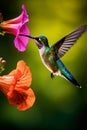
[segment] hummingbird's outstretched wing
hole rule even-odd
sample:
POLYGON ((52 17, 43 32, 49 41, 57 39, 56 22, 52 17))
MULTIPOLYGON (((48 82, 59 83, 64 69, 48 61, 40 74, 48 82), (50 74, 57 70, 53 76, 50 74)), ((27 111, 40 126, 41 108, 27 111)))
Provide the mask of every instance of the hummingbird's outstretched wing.
POLYGON ((60 58, 73 46, 77 40, 81 35, 83 33, 87 30, 87 25, 82 25, 84 26, 81 26, 69 34, 64 37, 59 41, 58 41, 54 44, 51 46, 51 49, 55 51, 58 56, 58 58, 60 58))

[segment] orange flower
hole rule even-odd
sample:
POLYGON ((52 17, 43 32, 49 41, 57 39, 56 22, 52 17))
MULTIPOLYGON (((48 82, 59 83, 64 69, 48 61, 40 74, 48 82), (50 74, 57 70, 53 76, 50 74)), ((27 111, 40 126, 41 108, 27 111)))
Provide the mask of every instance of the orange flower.
POLYGON ((11 105, 18 105, 17 109, 18 108, 20 110, 26 110, 31 107, 32 107, 33 103, 34 105, 35 100, 35 96, 33 91, 30 87, 32 80, 32 76, 30 70, 28 66, 26 66, 25 62, 22 60, 18 62, 17 65, 16 69, 10 72, 8 75, 0 76, 0 89, 6 96, 8 100, 11 105))

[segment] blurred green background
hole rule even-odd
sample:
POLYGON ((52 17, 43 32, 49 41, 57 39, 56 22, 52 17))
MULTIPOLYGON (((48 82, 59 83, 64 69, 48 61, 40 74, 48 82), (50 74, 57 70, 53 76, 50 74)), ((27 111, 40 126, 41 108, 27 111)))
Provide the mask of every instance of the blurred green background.
MULTIPOLYGON (((9 128, 13 128, 22 130, 23 129, 27 129, 25 130, 31 129, 38 128, 36 129, 44 128, 48 128, 62 130, 62 129, 67 130, 76 130, 83 129, 81 130, 87 129, 87 32, 85 32, 75 45, 75 46, 71 48, 69 52, 62 58, 62 60, 66 66, 75 77, 82 87, 82 89, 77 88, 69 82, 64 79, 60 77, 56 77, 52 80, 50 77, 50 72, 46 69, 42 63, 36 46, 32 40, 30 40, 29 44, 26 51, 22 53, 19 53, 14 46, 13 43, 14 36, 7 34, 4 37, 0 36, 0 57, 3 57, 7 62, 5 67, 5 71, 3 71, 2 75, 7 74, 16 67, 17 61, 23 59, 30 68, 32 72, 33 80, 31 86, 35 93, 36 97, 36 101, 33 107, 28 110, 23 112, 16 109, 16 107, 9 105, 9 104, 5 96, 0 91, 0 129, 9 128)), ((73 30, 82 25, 87 24, 87 1, 85 0, 47 0, 9 0, 0 0, 0 12, 2 12, 5 20, 13 18, 18 16, 21 12, 21 5, 25 3, 29 16, 30 20, 28 24, 32 36, 42 34, 48 37, 50 46, 51 45, 58 40, 73 30)))

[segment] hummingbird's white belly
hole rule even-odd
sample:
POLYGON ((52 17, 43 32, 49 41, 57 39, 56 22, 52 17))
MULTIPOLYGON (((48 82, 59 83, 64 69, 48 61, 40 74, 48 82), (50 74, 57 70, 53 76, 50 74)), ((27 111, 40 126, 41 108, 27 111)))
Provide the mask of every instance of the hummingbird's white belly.
POLYGON ((45 52, 45 47, 44 46, 40 49, 39 50, 39 51, 42 62, 47 69, 52 73, 55 75, 58 75, 58 68, 51 63, 50 60, 52 57, 53 59, 53 55, 51 56, 50 54, 47 59, 46 56, 44 52, 45 52))
POLYGON ((52 73, 53 73, 52 69, 50 68, 49 64, 45 63, 44 59, 41 57, 41 59, 45 67, 52 73))
POLYGON ((50 66, 49 65, 48 63, 47 65, 41 56, 41 59, 45 67, 52 73, 54 74, 52 75, 62 76, 61 72, 62 71, 58 70, 54 72, 50 66))
POLYGON ((53 73, 52 69, 50 68, 48 63, 46 62, 45 61, 43 57, 43 55, 45 51, 45 47, 44 46, 40 49, 39 50, 39 51, 42 62, 47 69, 52 73, 53 73))

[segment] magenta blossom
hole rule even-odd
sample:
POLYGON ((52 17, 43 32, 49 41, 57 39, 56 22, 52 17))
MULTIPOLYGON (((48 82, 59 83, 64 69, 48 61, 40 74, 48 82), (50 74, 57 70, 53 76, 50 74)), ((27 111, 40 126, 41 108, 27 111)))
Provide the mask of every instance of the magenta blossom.
POLYGON ((6 32, 7 33, 8 33, 12 34, 16 36, 14 40, 14 44, 17 49, 22 52, 26 50, 26 47, 28 43, 29 38, 21 36, 20 38, 19 34, 25 34, 30 35, 30 32, 27 26, 27 22, 29 21, 28 15, 26 9, 24 5, 22 5, 22 13, 17 17, 16 18, 1 22, 0 25, 1 30, 2 28, 2 34, 6 32))

